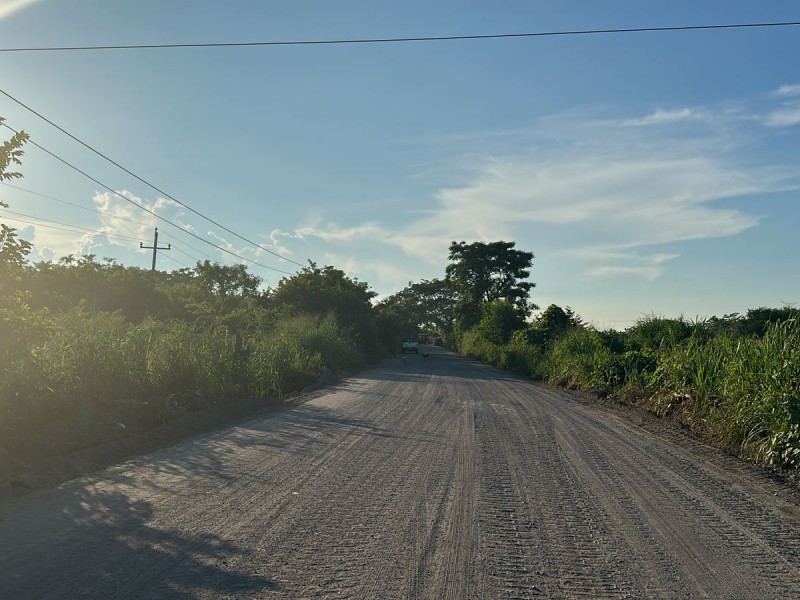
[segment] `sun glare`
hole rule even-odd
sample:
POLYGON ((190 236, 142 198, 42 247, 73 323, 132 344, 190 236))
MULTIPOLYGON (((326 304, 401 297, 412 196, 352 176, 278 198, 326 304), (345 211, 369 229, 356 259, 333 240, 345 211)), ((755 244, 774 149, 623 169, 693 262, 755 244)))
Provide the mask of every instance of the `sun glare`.
POLYGON ((0 19, 4 18, 26 7, 39 1, 40 0, 0 0, 0 19))

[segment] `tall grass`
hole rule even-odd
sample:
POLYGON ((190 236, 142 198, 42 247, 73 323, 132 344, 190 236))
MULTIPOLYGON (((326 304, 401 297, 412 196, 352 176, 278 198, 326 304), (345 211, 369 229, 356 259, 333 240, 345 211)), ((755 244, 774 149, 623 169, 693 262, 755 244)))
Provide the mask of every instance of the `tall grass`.
POLYGON ((684 394, 693 400, 693 414, 714 429, 720 440, 727 444, 738 444, 745 453, 753 453, 770 464, 800 467, 800 436, 797 431, 800 420, 800 323, 791 320, 769 326, 763 338, 732 337, 725 334, 703 343, 692 341, 676 348, 660 361, 658 371, 664 388, 684 394))
POLYGON ((348 332, 342 330, 334 318, 300 316, 287 319, 271 329, 251 331, 238 337, 222 324, 194 324, 181 321, 157 321, 150 319, 131 324, 118 314, 86 312, 79 307, 56 315, 31 311, 19 303, 0 312, 0 445, 27 435, 43 424, 79 418, 88 419, 121 411, 130 414, 138 412, 155 421, 236 395, 277 396, 306 386, 323 372, 362 365, 365 359, 348 332))
POLYGON ((463 353, 524 375, 533 375, 561 385, 594 389, 623 399, 632 398, 662 416, 669 413, 720 445, 738 448, 741 453, 765 464, 800 469, 800 321, 790 320, 768 324, 763 337, 749 337, 728 332, 714 335, 704 323, 691 323, 684 320, 648 317, 626 332, 623 344, 614 336, 588 328, 574 327, 553 342, 532 343, 524 331, 517 332, 508 344, 501 345, 490 343, 473 330, 463 336, 458 349, 463 353))

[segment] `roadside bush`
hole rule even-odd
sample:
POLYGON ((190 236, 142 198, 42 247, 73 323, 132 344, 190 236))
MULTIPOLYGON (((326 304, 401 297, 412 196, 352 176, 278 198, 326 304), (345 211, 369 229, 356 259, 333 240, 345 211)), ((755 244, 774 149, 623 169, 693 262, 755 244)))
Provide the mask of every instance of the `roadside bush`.
POLYGON ((501 348, 499 366, 524 376, 532 376, 538 379, 546 378, 549 372, 546 354, 541 346, 531 344, 527 342, 526 331, 520 331, 515 333, 510 342, 501 348))
POLYGON ((278 395, 305 387, 324 372, 363 365, 366 361, 364 354, 359 350, 353 337, 344 331, 332 315, 322 318, 309 315, 301 315, 281 322, 274 331, 250 336, 246 340, 244 351, 246 363, 246 377, 249 393, 257 396, 278 395))
POLYGON ((601 339, 597 332, 591 329, 576 329, 570 331, 554 343, 550 356, 551 366, 550 379, 570 385, 606 390, 611 387, 610 376, 614 369, 611 359, 612 354, 603 344, 601 339))
POLYGON ((769 326, 761 339, 721 335, 704 343, 691 340, 675 348, 660 360, 658 371, 661 387, 691 397, 693 417, 702 419, 715 433, 721 442, 728 445, 739 445, 745 453, 753 453, 761 460, 777 466, 800 467, 800 444, 797 427, 800 422, 800 326, 793 320, 769 326))
POLYGON ((500 346, 485 339, 475 330, 471 330, 463 333, 459 341, 458 349, 461 354, 495 365, 499 364, 501 355, 500 346))
POLYGON ((692 334, 694 326, 683 318, 671 319, 653 316, 649 316, 640 320, 627 331, 626 340, 629 349, 656 352, 668 349, 689 338, 692 334))

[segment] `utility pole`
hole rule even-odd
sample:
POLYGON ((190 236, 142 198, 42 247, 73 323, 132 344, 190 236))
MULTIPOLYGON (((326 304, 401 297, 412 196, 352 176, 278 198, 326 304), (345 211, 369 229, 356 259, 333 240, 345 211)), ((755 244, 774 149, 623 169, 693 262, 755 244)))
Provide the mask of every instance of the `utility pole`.
POLYGON ((156 270, 156 259, 158 250, 171 250, 171 244, 168 244, 167 247, 158 247, 158 231, 157 226, 155 229, 153 246, 146 246, 140 241, 140 249, 153 249, 152 266, 151 270, 154 271, 156 270))

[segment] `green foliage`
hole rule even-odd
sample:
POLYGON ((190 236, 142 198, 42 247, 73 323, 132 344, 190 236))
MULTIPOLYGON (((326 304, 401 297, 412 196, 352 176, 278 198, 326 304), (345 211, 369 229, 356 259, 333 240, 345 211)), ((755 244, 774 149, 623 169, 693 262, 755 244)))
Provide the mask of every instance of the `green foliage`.
MULTIPOLYGON (((18 268, 24 265, 32 248, 32 244, 25 240, 20 239, 16 232, 17 230, 4 224, 0 223, 0 273, 7 277, 14 267, 18 268)), ((5 206, 1 201, 0 207, 5 206)))
POLYGON ((366 362, 365 356, 356 344, 355 340, 344 331, 331 314, 322 318, 309 315, 302 315, 280 323, 276 330, 268 335, 253 335, 246 338, 245 351, 248 388, 255 395, 280 395, 286 391, 300 389, 315 380, 322 373, 340 369, 361 366, 366 362))
POLYGON ((612 360, 612 355, 596 331, 592 329, 574 328, 554 343, 549 356, 550 368, 549 377, 572 385, 603 390, 608 390, 618 377, 617 367, 612 360))
POLYGON ((475 330, 471 330, 463 334, 459 341, 458 350, 461 354, 493 364, 499 364, 501 359, 501 346, 486 339, 475 330))
POLYGON ((550 306, 532 326, 514 332, 507 341, 485 322, 462 336, 459 349, 462 353, 519 373, 543 378, 566 386, 589 388, 640 401, 659 414, 671 413, 691 427, 700 430, 720 444, 739 447, 742 453, 775 467, 800 468, 800 320, 792 318, 789 309, 760 309, 749 311, 746 317, 725 317, 726 325, 721 328, 719 319, 693 323, 680 319, 647 318, 640 321, 626 332, 598 331, 584 326, 558 307, 550 306))
POLYGON ((671 348, 690 337, 695 327, 683 318, 670 319, 653 316, 649 316, 640 320, 627 331, 627 343, 629 348, 649 352, 657 352, 661 350, 671 348))
POLYGON ((739 444, 747 451, 752 451, 771 464, 800 467, 800 446, 795 432, 800 419, 800 323, 792 320, 768 326, 762 338, 722 335, 703 343, 692 340, 673 349, 659 363, 658 370, 663 388, 675 391, 691 400, 691 417, 705 421, 726 444, 739 444))
POLYGON ((169 274, 119 265, 112 258, 99 263, 95 255, 73 256, 62 257, 58 262, 40 262, 28 269, 23 278, 17 283, 17 287, 25 290, 29 295, 31 305, 35 308, 47 308, 53 311, 64 311, 81 304, 90 312, 119 312, 128 320, 138 322, 149 316, 165 319, 186 314, 184 304, 172 301, 163 289, 169 280, 169 274))
POLYGON ((508 301, 502 300, 496 300, 482 304, 483 317, 474 330, 477 335, 490 342, 498 345, 507 343, 513 334, 524 327, 524 320, 517 309, 508 301))
POLYGON ((64 430, 75 424, 105 423, 117 428, 116 420, 151 424, 237 395, 280 395, 306 386, 325 372, 361 366, 374 345, 374 312, 369 301, 373 293, 334 268, 318 269, 313 266, 299 275, 299 281, 284 280, 274 294, 258 295, 259 279, 248 274, 240 264, 230 267, 207 262, 169 274, 121 266, 112 260, 98 261, 94 255, 64 257, 58 262, 19 267, 17 278, 2 280, 6 286, 0 296, 0 444, 9 447, 48 427, 64 430))
POLYGON ((581 318, 570 308, 563 309, 555 304, 550 304, 535 321, 519 334, 528 344, 544 348, 562 337, 572 329, 583 326, 581 318))
MULTIPOLYGON (((25 132, 18 132, 0 146, 0 181, 5 181, 23 177, 19 172, 11 171, 9 169, 22 164, 20 159, 24 153, 22 147, 29 137, 25 132)), ((0 117, 0 126, 2 126, 5 120, 3 117, 0 117)))
POLYGON ((450 264, 446 267, 446 282, 456 292, 457 297, 454 308, 457 333, 463 333, 475 326, 482 318, 482 307, 484 303, 502 300, 509 302, 524 319, 535 306, 529 302, 529 293, 536 285, 532 282, 527 281, 534 256, 533 253, 515 249, 516 243, 500 241, 491 243, 475 242, 471 244, 453 241, 449 249, 450 264))
POLYGON ((291 277, 281 279, 276 289, 268 292, 262 300, 262 304, 267 307, 283 307, 295 314, 310 314, 320 318, 333 313, 341 326, 352 332, 359 345, 369 352, 377 352, 380 347, 376 322, 376 316, 370 300, 377 294, 370 290, 368 284, 346 276, 344 272, 332 266, 321 268, 313 263, 291 277))
POLYGON ((448 340, 452 337, 454 321, 453 307, 457 296, 444 280, 434 279, 411 283, 399 292, 384 299, 376 305, 379 322, 379 330, 385 345, 392 348, 399 346, 400 340, 403 336, 423 334, 442 338, 448 340))
MULTIPOLYGON (((19 239, 15 229, 4 224, 0 223, 0 294, 5 292, 3 282, 17 277, 16 271, 25 264, 26 258, 32 247, 29 242, 19 239)), ((15 165, 21 165, 21 158, 24 153, 21 148, 28 139, 28 135, 23 132, 18 132, 0 146, 0 181, 6 181, 23 177, 19 172, 8 170, 15 165)), ((8 205, 0 201, 0 208, 7 208, 8 205)), ((0 116, 0 127, 5 120, 0 116)))

